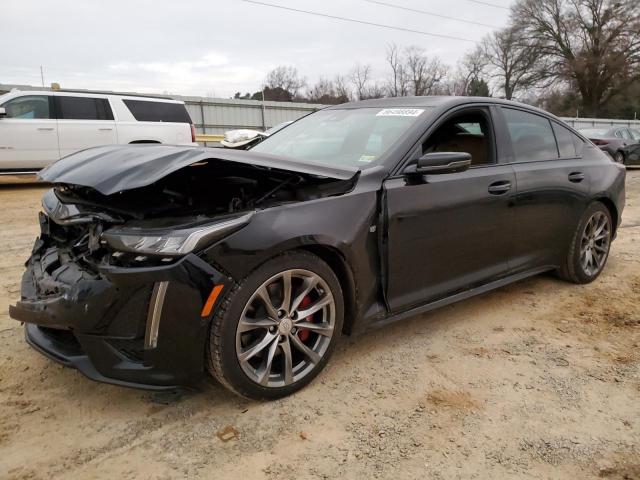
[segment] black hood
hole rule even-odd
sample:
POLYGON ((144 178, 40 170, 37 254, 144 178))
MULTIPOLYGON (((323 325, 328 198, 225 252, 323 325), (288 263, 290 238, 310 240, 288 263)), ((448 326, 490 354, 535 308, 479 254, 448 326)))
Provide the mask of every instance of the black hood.
POLYGON ((220 160, 297 173, 344 180, 350 179, 359 171, 355 168, 333 167, 320 164, 298 162, 287 158, 266 154, 217 148, 167 145, 117 145, 91 148, 68 156, 47 167, 39 173, 39 178, 46 182, 90 187, 105 195, 147 186, 178 170, 198 162, 210 160, 220 160))

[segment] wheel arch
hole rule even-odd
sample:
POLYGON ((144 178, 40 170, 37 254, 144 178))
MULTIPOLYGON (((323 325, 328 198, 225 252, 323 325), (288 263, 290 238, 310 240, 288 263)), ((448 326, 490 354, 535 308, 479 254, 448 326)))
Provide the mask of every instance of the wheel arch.
POLYGON ((593 199, 605 205, 609 211, 613 224, 613 230, 614 234, 617 231, 619 218, 618 211, 616 206, 614 202, 609 198, 605 196, 601 196, 593 199))
POLYGON ((343 255, 337 248, 320 244, 314 244, 310 245, 305 245, 296 249, 311 253, 317 256, 327 263, 337 276, 341 286, 345 303, 344 308, 345 315, 343 325, 343 333, 348 335, 351 334, 354 321, 357 315, 356 291, 356 286, 353 273, 346 259, 343 255))

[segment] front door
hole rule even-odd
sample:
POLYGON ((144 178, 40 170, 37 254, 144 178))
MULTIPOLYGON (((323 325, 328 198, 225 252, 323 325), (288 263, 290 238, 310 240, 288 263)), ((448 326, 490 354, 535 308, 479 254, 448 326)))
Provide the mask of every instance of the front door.
POLYGON ((6 116, 0 118, 0 170, 10 170, 14 171, 39 169, 58 159, 59 155, 57 122, 53 113, 52 97, 45 95, 25 95, 8 100, 2 105, 6 110, 6 116))
POLYGON ((422 154, 439 151, 466 152, 472 154, 472 165, 469 170, 457 173, 425 175, 419 183, 400 176, 388 179, 385 184, 387 227, 387 299, 392 313, 445 297, 455 293, 505 276, 508 271, 508 257, 512 240, 513 219, 510 199, 515 190, 515 176, 511 166, 498 164, 491 117, 488 109, 475 108, 461 111, 446 119, 422 145, 422 154))

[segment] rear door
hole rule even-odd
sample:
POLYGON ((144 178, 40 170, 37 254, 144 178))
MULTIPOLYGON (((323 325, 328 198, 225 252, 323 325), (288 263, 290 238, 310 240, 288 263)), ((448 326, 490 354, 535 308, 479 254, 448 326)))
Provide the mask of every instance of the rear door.
POLYGON ((191 128, 191 119, 183 103, 158 100, 146 100, 130 98, 125 98, 118 100, 127 111, 127 115, 122 115, 118 123, 120 143, 143 142, 154 142, 178 144, 189 144, 193 143, 191 128), (127 117, 131 118, 125 121, 127 117))
POLYGON ((7 115, 0 118, 0 170, 28 170, 39 169, 51 163, 59 158, 58 137, 58 129, 53 107, 53 97, 46 95, 23 95, 9 100, 0 106, 5 107, 7 115))
POLYGON ((582 158, 584 142, 565 126, 544 116, 525 110, 501 106, 502 119, 511 139, 512 154, 511 159, 516 177, 517 189, 514 199, 515 229, 514 234, 514 248, 509 265, 515 272, 546 266, 557 266, 563 261, 579 220, 589 200, 590 178, 598 167, 595 163, 591 165, 582 158))
POLYGON ((55 102, 58 119, 58 130, 60 153, 62 157, 90 147, 113 144, 117 143, 117 133, 113 113, 107 99, 103 97, 81 96, 75 96, 60 94, 55 94, 55 102))
POLYGON ((497 148, 489 107, 475 107, 461 109, 443 119, 433 132, 427 136, 416 156, 426 153, 441 151, 458 151, 472 153, 472 166, 469 170, 457 173, 426 175, 417 182, 400 175, 388 179, 384 185, 386 204, 386 263, 388 274, 386 290, 390 309, 394 312, 436 300, 466 289, 498 279, 508 274, 508 256, 511 248, 513 224, 511 197, 515 189, 515 176, 511 166, 498 163, 501 150, 497 148))

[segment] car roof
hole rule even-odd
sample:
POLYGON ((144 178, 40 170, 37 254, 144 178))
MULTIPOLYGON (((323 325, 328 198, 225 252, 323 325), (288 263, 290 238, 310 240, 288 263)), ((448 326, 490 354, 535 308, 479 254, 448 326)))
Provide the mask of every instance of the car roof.
POLYGON ((434 107, 449 108, 461 105, 479 103, 492 104, 522 108, 538 113, 555 118, 557 118, 548 112, 533 106, 518 102, 488 97, 458 96, 410 96, 406 97, 399 97, 372 99, 346 103, 329 107, 331 109, 358 108, 407 108, 434 107))
POLYGON ((138 94, 116 93, 108 91, 76 90, 68 90, 64 89, 56 90, 24 90, 14 89, 1 96, 24 96, 35 95, 58 96, 96 97, 101 98, 109 97, 126 100, 127 99, 169 103, 184 104, 184 101, 174 99, 169 97, 150 95, 138 94))

